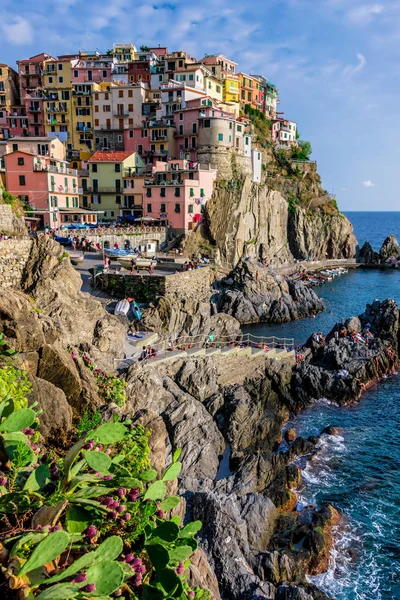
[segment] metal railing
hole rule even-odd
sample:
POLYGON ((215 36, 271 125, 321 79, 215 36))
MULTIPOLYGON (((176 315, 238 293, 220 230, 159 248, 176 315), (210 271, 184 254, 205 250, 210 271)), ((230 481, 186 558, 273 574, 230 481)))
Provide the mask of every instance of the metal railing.
MULTIPOLYGON (((192 336, 187 335, 176 339, 165 340, 151 346, 153 353, 148 357, 140 361, 144 364, 149 363, 153 357, 157 357, 162 359, 171 356, 171 352, 176 351, 186 352, 192 350, 197 350, 213 348, 218 349, 230 348, 239 350, 246 348, 255 348, 264 350, 267 356, 269 351, 276 349, 285 350, 289 352, 295 349, 294 338, 281 338, 274 336, 257 336, 247 333, 239 333, 228 336, 220 336, 212 341, 210 340, 209 336, 202 335, 192 336)), ((129 365, 139 361, 139 358, 133 358, 115 359, 115 363, 122 362, 129 365)), ((190 358, 190 356, 182 354, 182 357, 190 358)), ((173 356, 179 358, 179 353, 173 356)), ((146 346, 145 338, 144 341, 144 346, 146 346)))

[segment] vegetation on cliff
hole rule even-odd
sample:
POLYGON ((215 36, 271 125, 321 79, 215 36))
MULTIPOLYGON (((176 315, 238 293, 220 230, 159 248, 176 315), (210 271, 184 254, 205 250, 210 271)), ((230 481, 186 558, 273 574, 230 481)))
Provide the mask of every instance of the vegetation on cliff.
POLYGON ((202 526, 199 521, 181 526, 180 516, 170 514, 180 504, 180 498, 167 493, 168 485, 180 474, 179 449, 174 453, 171 463, 160 479, 150 465, 148 437, 144 427, 126 419, 122 422, 118 418, 81 433, 79 440, 73 431, 68 439, 59 439, 57 446, 47 446, 39 431, 40 413, 35 402, 29 407, 27 398, 30 388, 25 376, 13 362, 13 353, 1 339, 0 344, 0 457, 1 462, 0 483, 0 564, 9 597, 46 600, 83 599, 96 598, 103 600, 118 596, 135 600, 172 598, 205 600, 210 597, 208 591, 198 588, 192 589, 186 581, 186 571, 190 563, 190 557, 198 547, 194 536, 202 526))

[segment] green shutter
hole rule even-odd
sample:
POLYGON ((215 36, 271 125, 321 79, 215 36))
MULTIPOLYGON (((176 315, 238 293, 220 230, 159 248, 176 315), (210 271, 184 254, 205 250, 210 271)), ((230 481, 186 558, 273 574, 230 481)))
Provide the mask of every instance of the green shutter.
POLYGON ((66 197, 66 208, 69 208, 69 199, 70 198, 66 197))

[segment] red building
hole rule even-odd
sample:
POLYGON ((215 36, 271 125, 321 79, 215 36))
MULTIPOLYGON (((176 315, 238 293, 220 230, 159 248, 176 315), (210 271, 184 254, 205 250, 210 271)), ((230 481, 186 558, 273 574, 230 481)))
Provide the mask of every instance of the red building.
POLYGON ((17 61, 20 81, 20 93, 21 103, 25 108, 26 114, 28 117, 28 136, 45 136, 43 99, 44 73, 46 63, 55 60, 52 56, 42 53, 25 60, 17 61))
POLYGON ((146 60, 137 60, 128 63, 128 75, 129 81, 135 83, 142 82, 146 84, 150 82, 150 76, 151 72, 150 65, 150 61, 146 60))

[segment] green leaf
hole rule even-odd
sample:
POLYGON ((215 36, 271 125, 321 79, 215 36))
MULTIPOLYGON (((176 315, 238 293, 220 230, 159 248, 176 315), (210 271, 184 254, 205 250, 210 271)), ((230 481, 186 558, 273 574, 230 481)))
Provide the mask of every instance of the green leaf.
POLYGON ((173 516, 170 520, 170 522, 173 522, 176 523, 179 527, 181 523, 181 519, 180 516, 177 515, 173 516))
POLYGON ((25 434, 21 432, 14 432, 12 433, 2 433, 1 436, 6 442, 11 442, 20 443, 18 442, 28 443, 28 440, 25 434))
POLYGON ((167 469, 162 478, 162 481, 168 481, 176 479, 179 475, 181 471, 182 467, 182 463, 180 462, 175 462, 167 469))
POLYGON ((142 590, 141 599, 144 600, 162 600, 166 598, 165 593, 161 590, 153 586, 146 584, 142 586, 142 590))
POLYGON ((88 464, 95 472, 99 472, 103 473, 108 471, 111 465, 111 460, 109 456, 105 453, 98 451, 84 451, 83 453, 84 457, 88 464))
POLYGON ((157 571, 167 566, 170 559, 168 551, 163 545, 159 544, 149 544, 144 547, 147 553, 153 566, 157 571))
POLYGON ((66 515, 66 528, 69 533, 80 533, 84 531, 90 525, 93 518, 93 513, 80 506, 70 505, 68 508, 66 515))
POLYGON ((159 500, 163 498, 165 496, 166 492, 166 488, 165 484, 161 481, 156 481, 156 482, 149 486, 149 487, 144 496, 144 500, 149 499, 147 498, 154 500, 159 500))
POLYGON ((94 583, 96 586, 96 590, 93 594, 93 596, 109 595, 116 591, 124 581, 124 574, 120 565, 115 561, 100 561, 92 565, 87 571, 87 583, 94 583))
POLYGON ((198 549, 198 544, 197 540, 193 537, 188 537, 184 538, 180 538, 179 542, 183 542, 182 545, 187 545, 191 547, 193 552, 198 549))
POLYGON ((76 443, 68 452, 65 457, 64 462, 64 477, 65 481, 69 481, 71 478, 70 472, 69 472, 72 465, 75 459, 82 449, 86 442, 86 438, 83 438, 76 443))
POLYGON ((178 449, 177 448, 173 454, 172 461, 173 463, 177 462, 181 454, 182 450, 183 449, 179 448, 178 449))
POLYGON ((122 441, 128 431, 126 427, 121 423, 105 423, 99 426, 97 429, 90 432, 90 437, 96 441, 102 444, 113 444, 122 441))
POLYGON ((86 487, 81 489, 74 494, 74 498, 95 498, 111 492, 113 488, 98 486, 92 486, 90 487, 86 487))
POLYGON ((57 558, 67 547, 70 541, 70 537, 67 532, 61 530, 49 534, 43 541, 38 544, 18 574, 20 576, 21 576, 57 558))
POLYGON ((50 583, 54 583, 62 580, 74 575, 80 571, 91 565, 95 560, 95 552, 93 551, 79 557, 68 567, 61 572, 54 576, 46 580, 46 585, 50 583))
POLYGON ((13 437, 18 435, 13 432, 7 440, 3 435, 4 445, 5 449, 8 457, 13 461, 18 463, 18 467, 25 467, 37 461, 37 457, 28 445, 28 444, 19 440, 19 436, 12 439, 13 437))
POLYGON ((50 472, 48 466, 44 464, 41 464, 31 473, 27 479, 23 488, 24 490, 28 490, 33 492, 38 491, 44 488, 50 480, 50 472))
POLYGON ((157 471, 153 470, 155 469, 151 469, 142 472, 137 476, 143 481, 148 481, 146 482, 153 481, 157 476, 157 471))
POLYGON ((172 497, 168 497, 162 501, 160 505, 160 509, 164 511, 172 510, 174 508, 180 503, 180 498, 176 496, 170 496, 172 497))
POLYGON ((24 408, 14 412, 3 421, 0 425, 0 431, 9 432, 17 432, 30 426, 34 421, 36 417, 35 411, 30 408, 24 408))
POLYGON ((121 553, 123 548, 123 544, 122 539, 118 536, 110 536, 104 540, 96 550, 95 552, 96 556, 96 560, 115 560, 121 553))
POLYGON ((28 496, 22 493, 17 492, 13 492, 7 494, 0 497, 0 513, 9 513, 11 514, 16 513, 20 514, 25 512, 29 509, 30 505, 30 501, 28 496))
POLYGON ((74 495, 70 500, 71 505, 72 504, 77 504, 81 505, 85 507, 92 507, 101 512, 106 513, 108 512, 108 509, 97 501, 95 500, 84 498, 76 498, 74 495))
POLYGON ((157 579, 168 594, 171 595, 181 586, 182 588, 182 584, 181 580, 174 570, 170 568, 166 568, 160 570, 157 574, 157 579))
POLYGON ((185 546, 179 546, 173 549, 169 550, 169 557, 171 561, 178 562, 184 561, 190 557, 193 552, 193 549, 189 546, 183 545, 185 546))
POLYGON ((173 542, 178 538, 180 530, 178 525, 171 521, 167 521, 154 528, 152 531, 150 538, 155 544, 159 540, 169 542, 173 542))
POLYGON ((129 488, 137 488, 141 490, 143 486, 142 482, 137 479, 130 477, 121 477, 123 478, 118 477, 117 481, 119 486, 129 488))
POLYGON ((85 459, 83 459, 79 461, 70 469, 70 479, 73 479, 79 472, 87 463, 86 463, 85 459))
POLYGON ((45 590, 37 596, 36 595, 36 600, 68 600, 75 597, 76 594, 78 594, 80 589, 79 586, 68 583, 63 583, 51 587, 45 590))
POLYGON ((10 557, 14 557, 14 556, 18 555, 20 548, 28 542, 39 543, 43 538, 47 536, 47 533, 32 533, 26 534, 21 536, 14 545, 10 551, 10 557))
POLYGON ((190 537, 194 535, 200 530, 202 526, 202 522, 200 521, 195 521, 188 524, 180 530, 179 537, 182 538, 190 537))

